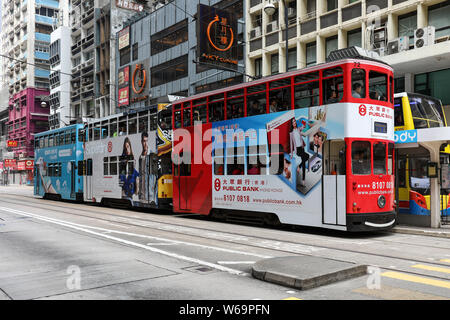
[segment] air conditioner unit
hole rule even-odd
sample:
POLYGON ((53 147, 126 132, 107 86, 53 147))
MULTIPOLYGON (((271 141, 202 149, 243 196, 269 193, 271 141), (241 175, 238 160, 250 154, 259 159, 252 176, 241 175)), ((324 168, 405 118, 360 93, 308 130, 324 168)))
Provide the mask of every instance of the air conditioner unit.
POLYGON ((267 24, 267 33, 268 33, 278 30, 278 21, 274 20, 276 21, 273 21, 267 24))
POLYGON ((262 36, 261 35, 261 27, 257 27, 253 29, 250 32, 250 38, 254 38, 262 36))
POLYGON ((415 30, 414 35, 414 46, 415 48, 419 48, 430 45, 434 44, 435 40, 435 27, 431 26, 427 26, 429 27, 420 28, 415 30))
POLYGON ((388 42, 387 48, 387 52, 389 55, 398 53, 409 49, 409 37, 405 36, 403 37, 401 37, 388 42))

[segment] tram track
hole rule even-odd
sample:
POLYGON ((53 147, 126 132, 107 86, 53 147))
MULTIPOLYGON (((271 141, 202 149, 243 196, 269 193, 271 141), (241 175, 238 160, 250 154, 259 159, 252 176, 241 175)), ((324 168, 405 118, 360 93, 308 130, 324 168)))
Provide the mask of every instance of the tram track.
MULTIPOLYGON (((325 256, 320 254, 320 250, 334 250, 335 252, 356 254, 385 259, 391 259, 398 262, 409 263, 424 263, 431 266, 444 267, 449 267, 448 264, 415 257, 399 257, 391 255, 357 250, 353 250, 302 242, 282 241, 273 237, 249 236, 247 234, 218 231, 213 229, 191 226, 180 224, 133 217, 101 212, 93 210, 87 210, 91 213, 95 214, 95 216, 71 212, 69 212, 70 208, 61 205, 51 204, 42 204, 40 199, 29 197, 37 200, 33 202, 32 207, 84 218, 94 219, 110 223, 115 223, 120 225, 137 227, 156 230, 160 232, 168 232, 186 236, 209 240, 219 240, 206 236, 212 232, 228 236, 219 239, 227 242, 254 248, 259 249, 271 250, 284 253, 305 255, 329 258, 342 261, 346 260, 330 257, 329 253, 325 256), (251 243, 244 241, 226 239, 231 236, 256 239, 261 243, 273 241, 281 244, 278 248, 251 243), (314 253, 302 252, 285 249, 286 246, 296 247, 296 245, 310 247, 320 249, 314 253), (203 232, 205 235, 189 233, 184 233, 180 227, 203 232), (169 226, 169 228, 161 228, 158 224, 169 226), (142 222, 155 225, 143 225, 142 222), (65 209, 67 210, 55 209, 55 207, 65 209), (104 215, 100 218, 98 215, 104 215), (126 218, 127 221, 121 220, 126 218), (136 220, 139 222, 132 222, 136 220)), ((391 268, 392 262, 385 265, 376 265, 385 270, 408 272, 406 273, 439 279, 450 280, 445 277, 441 277, 431 274, 403 268, 391 268)), ((2 199, 6 203, 28 206, 22 202, 2 199)), ((373 241, 380 241, 376 239, 373 241)))

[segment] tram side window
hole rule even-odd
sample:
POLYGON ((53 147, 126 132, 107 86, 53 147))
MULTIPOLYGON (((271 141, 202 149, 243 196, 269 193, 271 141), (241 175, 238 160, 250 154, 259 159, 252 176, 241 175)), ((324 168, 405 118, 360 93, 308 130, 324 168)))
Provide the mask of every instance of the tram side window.
POLYGON ((270 113, 285 111, 291 109, 291 87, 275 90, 270 91, 269 100, 269 109, 270 113))
POLYGON ((402 126, 404 126, 403 107, 402 106, 402 98, 395 98, 394 101, 394 117, 395 127, 402 126))
POLYGON ((318 106, 320 102, 319 95, 319 81, 313 81, 307 83, 299 84, 295 86, 295 109, 304 108, 308 108, 314 106, 318 106))
POLYGON ((71 139, 71 143, 74 144, 76 143, 76 131, 77 130, 73 129, 70 131, 71 139))
POLYGON ((361 69, 353 69, 352 72, 352 97, 355 98, 365 98, 366 94, 366 74, 365 70, 361 69))
POLYGON ((227 157, 227 175, 244 175, 244 157, 242 156, 236 156, 232 157, 227 157))
POLYGON ((223 113, 223 105, 224 105, 223 101, 217 101, 219 102, 210 103, 209 106, 209 122, 223 121, 225 119, 223 113))
POLYGON ((394 145, 393 143, 389 143, 388 148, 388 175, 394 175, 394 145))
POLYGON ((386 74, 381 73, 374 71, 370 71, 369 74, 369 96, 372 100, 387 101, 387 92, 388 78, 386 74))
POLYGON ((151 116, 150 114, 150 131, 156 131, 157 129, 157 116, 156 114, 152 114, 151 116))
POLYGON ((71 135, 70 132, 65 132, 65 145, 71 144, 70 143, 71 139, 71 135))
POLYGON ((237 98, 229 99, 227 102, 227 119, 233 119, 240 118, 244 117, 244 97, 240 97, 242 98, 237 98))
POLYGON ((191 109, 189 108, 183 110, 183 127, 189 127, 191 124, 191 109))
POLYGON ((119 136, 122 136, 127 135, 127 126, 126 117, 121 117, 119 120, 119 136))
POLYGON ((266 94, 264 93, 258 93, 260 94, 247 95, 247 115, 250 116, 258 115, 267 113, 266 112, 266 94))
POLYGON ((222 148, 216 148, 214 151, 214 174, 217 175, 224 175, 224 149, 222 148))
POLYGON ((89 134, 89 141, 93 141, 93 130, 92 125, 89 125, 89 130, 88 128, 89 134))
POLYGON ((206 105, 201 105, 203 106, 197 106, 193 108, 193 123, 198 122, 206 123, 207 119, 206 105))
POLYGON ((53 136, 49 136, 49 140, 48 141, 49 145, 47 146, 52 147, 54 146, 54 136, 52 135, 53 136))
POLYGON ((110 134, 112 137, 116 137, 118 136, 118 132, 117 119, 111 119, 110 122, 110 131, 109 129, 110 134))
MULTIPOLYGON (((174 128, 181 128, 181 110, 178 110, 174 112, 174 128)), ((156 117, 155 115, 154 122, 154 127, 153 124, 152 117, 151 119, 151 126, 150 130, 156 130, 156 117)), ((150 116, 153 117, 153 116, 154 115, 150 116)))
POLYGON ((343 96, 343 76, 338 76, 340 77, 336 77, 328 79, 323 80, 323 101, 328 104, 335 103, 336 103, 342 100, 343 96))
MULTIPOLYGON (((83 142, 85 141, 84 137, 85 139, 85 130, 83 129, 79 129, 78 134, 78 140, 79 142, 83 142)), ((59 140, 58 143, 59 145, 59 140)))
POLYGON ((134 116, 128 120, 128 133, 129 135, 138 133, 137 132, 137 120, 136 116, 134 116))
POLYGON ((103 174, 104 176, 108 176, 109 174, 109 159, 108 157, 104 157, 104 161, 103 174))
POLYGON ((40 137, 42 138, 39 138, 39 148, 42 148, 40 149, 44 148, 44 138, 40 137))
POLYGON ((101 139, 105 139, 108 138, 109 134, 109 130, 108 121, 104 121, 103 123, 102 121, 101 130, 101 139))
POLYGON ((382 142, 377 142, 379 143, 374 143, 373 148, 373 173, 376 175, 382 175, 386 174, 386 144, 382 142))
POLYGON ((117 175, 118 171, 118 166, 117 157, 111 157, 109 160, 109 174, 112 175, 117 175))
POLYGON ((148 132, 149 128, 148 112, 141 112, 139 118, 139 133, 146 132, 148 132))
POLYGON ((371 143, 367 141, 356 141, 352 143, 352 173, 356 175, 367 175, 371 174, 371 143))

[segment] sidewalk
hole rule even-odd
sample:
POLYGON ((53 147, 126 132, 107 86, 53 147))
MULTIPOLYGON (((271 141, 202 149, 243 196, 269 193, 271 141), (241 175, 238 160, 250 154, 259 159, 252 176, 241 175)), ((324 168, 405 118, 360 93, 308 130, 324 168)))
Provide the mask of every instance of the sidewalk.
POLYGON ((403 225, 399 225, 390 230, 390 232, 397 233, 409 234, 426 236, 430 236, 444 238, 449 238, 450 240, 450 225, 442 225, 441 228, 437 229, 421 227, 409 226, 403 225))

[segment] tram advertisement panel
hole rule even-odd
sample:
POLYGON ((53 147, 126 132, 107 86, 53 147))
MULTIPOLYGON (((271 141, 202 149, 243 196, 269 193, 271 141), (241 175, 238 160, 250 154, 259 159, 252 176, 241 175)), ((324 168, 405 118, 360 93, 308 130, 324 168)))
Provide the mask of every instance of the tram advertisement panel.
POLYGON ((321 191, 320 184, 322 176, 323 154, 323 144, 328 139, 342 139, 344 135, 344 122, 342 114, 334 112, 332 116, 325 106, 293 110, 283 113, 276 113, 214 123, 213 128, 214 139, 213 146, 214 163, 213 168, 213 206, 217 208, 232 209, 241 209, 268 212, 276 210, 278 214, 282 212, 292 214, 299 209, 304 213, 316 213, 321 199, 321 191))
POLYGON ((156 176, 152 176, 150 159, 151 155, 156 153, 156 135, 155 131, 148 132, 144 131, 140 133, 128 135, 121 135, 97 141, 87 142, 85 145, 85 159, 93 158, 93 188, 94 197, 99 200, 103 198, 114 198, 130 200, 136 206, 147 204, 157 204, 157 189, 156 176))

